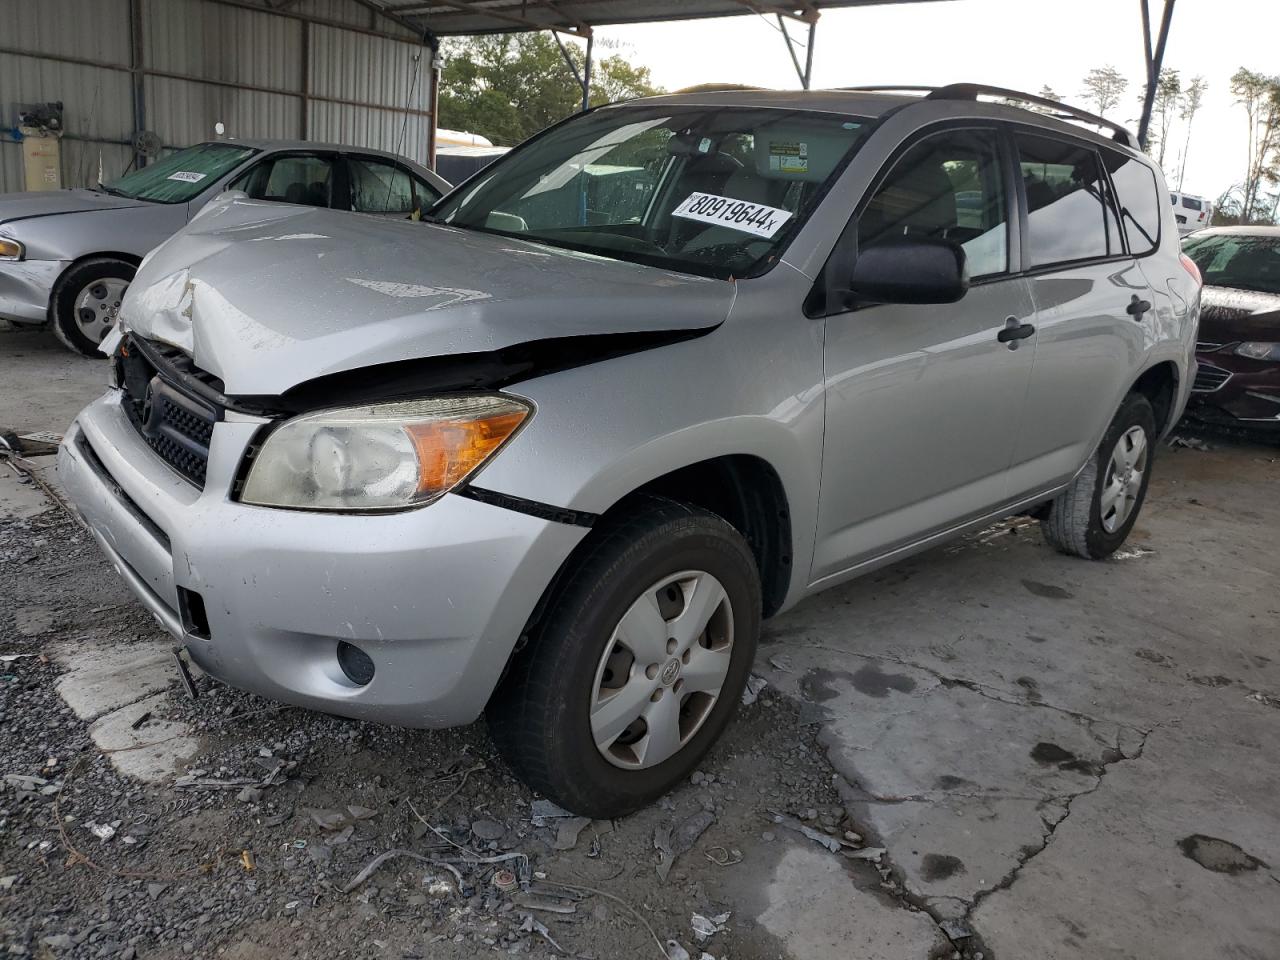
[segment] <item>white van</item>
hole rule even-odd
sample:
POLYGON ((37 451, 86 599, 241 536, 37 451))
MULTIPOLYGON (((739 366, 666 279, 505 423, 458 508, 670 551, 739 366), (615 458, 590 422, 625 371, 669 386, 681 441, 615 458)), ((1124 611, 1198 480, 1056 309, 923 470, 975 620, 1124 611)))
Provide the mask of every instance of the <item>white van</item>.
POLYGON ((1179 234, 1183 236, 1195 231, 1209 227, 1212 221, 1213 209, 1212 202, 1201 197, 1183 193, 1171 192, 1171 201, 1174 207, 1179 234))

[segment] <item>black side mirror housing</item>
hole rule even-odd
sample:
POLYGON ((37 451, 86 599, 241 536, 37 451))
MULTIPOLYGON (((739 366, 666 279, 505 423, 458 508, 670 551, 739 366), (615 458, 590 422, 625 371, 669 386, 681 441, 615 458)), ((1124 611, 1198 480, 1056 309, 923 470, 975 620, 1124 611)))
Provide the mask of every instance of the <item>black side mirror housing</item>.
POLYGON ((882 242, 859 250, 850 283, 850 291, 855 299, 862 302, 912 304, 941 304, 957 302, 964 297, 970 286, 964 249, 957 243, 945 240, 903 237, 882 242))

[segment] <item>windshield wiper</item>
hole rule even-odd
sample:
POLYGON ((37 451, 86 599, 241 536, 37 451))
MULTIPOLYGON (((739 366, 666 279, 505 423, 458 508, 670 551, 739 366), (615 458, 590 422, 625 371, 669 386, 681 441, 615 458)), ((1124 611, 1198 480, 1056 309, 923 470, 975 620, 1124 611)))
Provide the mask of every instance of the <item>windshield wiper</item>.
POLYGON ((135 197, 122 191, 107 185, 99 184, 95 192, 101 192, 109 195, 116 196, 128 199, 134 199, 135 197))

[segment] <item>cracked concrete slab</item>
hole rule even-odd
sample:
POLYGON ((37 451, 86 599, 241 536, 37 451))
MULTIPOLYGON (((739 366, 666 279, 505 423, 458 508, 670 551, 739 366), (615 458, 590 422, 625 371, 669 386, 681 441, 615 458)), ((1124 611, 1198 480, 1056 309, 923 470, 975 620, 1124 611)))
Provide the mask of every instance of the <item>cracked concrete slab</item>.
POLYGON ((785 851, 774 870, 765 892, 767 904, 758 917, 758 922, 783 945, 789 955, 797 958, 856 957, 860 960, 928 960, 950 952, 950 944, 926 913, 907 911, 885 897, 858 890, 837 857, 812 847, 791 846, 785 851))
POLYGON ((871 841, 887 848, 884 871, 953 932, 973 928, 973 948, 996 960, 1130 960, 1149 957, 1224 956, 1274 960, 1280 937, 1279 763, 1268 748, 1280 734, 1280 660, 1274 645, 1280 565, 1270 532, 1280 527, 1280 475, 1273 452, 1243 446, 1206 452, 1161 450, 1146 506, 1123 558, 1095 564, 1061 556, 1046 547, 1035 525, 1020 519, 882 570, 804 603, 766 626, 756 670, 801 704, 819 726, 831 762, 846 780, 845 805, 871 841))
POLYGON ((1020 702, 964 685, 940 673, 911 666, 800 646, 790 652, 789 672, 773 671, 770 679, 784 691, 821 704, 829 718, 821 735, 831 763, 850 785, 845 797, 852 817, 888 852, 909 893, 926 900, 942 898, 970 903, 998 886, 1029 856, 1037 853, 1071 797, 1095 788, 1104 765, 1119 759, 1120 725, 1106 721, 1093 721, 1028 700, 1020 702))
POLYGON ((82 643, 59 650, 55 656, 67 670, 56 683, 57 692, 80 719, 93 721, 88 732, 120 772, 150 783, 170 778, 178 764, 196 754, 200 741, 185 725, 154 718, 135 731, 133 722, 167 702, 166 691, 178 675, 172 661, 171 643, 164 641, 141 644, 110 644, 87 638, 82 643))
POLYGON ((95 744, 107 754, 111 763, 123 774, 147 782, 157 782, 173 778, 181 763, 195 756, 199 747, 199 738, 193 735, 185 724, 152 718, 135 731, 133 724, 148 713, 166 708, 168 694, 158 693, 135 703, 104 715, 89 727, 89 733, 95 744))
POLYGON ((58 681, 57 692, 80 719, 92 720, 150 694, 166 689, 176 677, 170 643, 103 645, 90 641, 83 645, 59 651, 57 657, 67 670, 58 681))
POLYGON ((1220 702, 1195 708, 1181 724, 1154 730, 1141 758, 1110 767, 1099 790, 1073 801, 1070 817, 1058 827, 1046 849, 1022 868, 1014 884, 979 903, 972 922, 996 958, 1035 956, 1044 960, 1101 960, 1136 957, 1231 957, 1246 960, 1272 960, 1280 944, 1280 816, 1280 770, 1267 761, 1280 728, 1280 709, 1252 708, 1238 696, 1224 695, 1220 702), (1190 838, 1213 838, 1240 852, 1234 859, 1201 858, 1190 838))

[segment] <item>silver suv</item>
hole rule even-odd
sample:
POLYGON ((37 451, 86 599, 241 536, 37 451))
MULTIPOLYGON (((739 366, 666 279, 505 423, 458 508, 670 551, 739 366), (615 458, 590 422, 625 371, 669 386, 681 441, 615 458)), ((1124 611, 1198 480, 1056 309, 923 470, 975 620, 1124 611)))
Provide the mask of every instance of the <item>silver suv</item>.
POLYGON ((1104 136, 1040 113, 982 101, 968 85, 908 96, 858 91, 701 93, 610 105, 552 127, 454 190, 420 223, 222 200, 141 265, 112 339, 116 385, 80 414, 62 449, 58 472, 101 546, 132 589, 208 674, 269 697, 349 716, 427 728, 469 723, 483 712, 502 754, 531 786, 576 813, 611 817, 644 805, 688 774, 729 722, 750 671, 761 622, 811 594, 1009 514, 1034 513, 1053 547, 1087 558, 1105 558, 1126 539, 1143 501, 1157 440, 1180 416, 1192 381, 1200 282, 1181 257, 1162 175, 1122 129, 1104 136))

